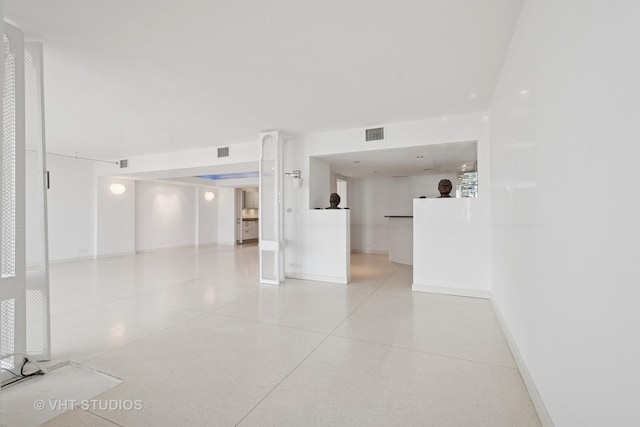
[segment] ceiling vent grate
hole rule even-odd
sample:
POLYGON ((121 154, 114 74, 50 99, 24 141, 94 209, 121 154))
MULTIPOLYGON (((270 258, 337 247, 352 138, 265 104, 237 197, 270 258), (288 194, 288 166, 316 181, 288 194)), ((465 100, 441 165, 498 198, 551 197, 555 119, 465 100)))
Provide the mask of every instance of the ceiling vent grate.
POLYGON ((220 147, 222 148, 218 148, 217 155, 218 153, 218 158, 225 157, 229 157, 229 147, 220 147))
POLYGON ((383 126, 378 128, 366 129, 365 132, 365 142, 384 140, 384 130, 383 126))
POLYGON ((128 159, 122 159, 124 160, 120 160, 119 163, 120 168, 127 168, 128 166, 128 159))

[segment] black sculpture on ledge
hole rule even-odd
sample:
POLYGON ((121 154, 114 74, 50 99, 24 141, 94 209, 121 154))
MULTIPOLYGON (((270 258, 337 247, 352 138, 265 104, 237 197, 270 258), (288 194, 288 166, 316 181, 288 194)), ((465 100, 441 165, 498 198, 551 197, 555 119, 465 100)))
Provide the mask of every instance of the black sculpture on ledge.
POLYGON ((324 209, 341 209, 341 208, 337 206, 340 204, 341 199, 338 193, 331 193, 329 201, 330 201, 330 206, 324 209))
POLYGON ((452 184, 450 180, 446 179, 441 179, 438 185, 438 189, 440 193, 439 199, 440 198, 451 198, 450 193, 452 190, 452 184))

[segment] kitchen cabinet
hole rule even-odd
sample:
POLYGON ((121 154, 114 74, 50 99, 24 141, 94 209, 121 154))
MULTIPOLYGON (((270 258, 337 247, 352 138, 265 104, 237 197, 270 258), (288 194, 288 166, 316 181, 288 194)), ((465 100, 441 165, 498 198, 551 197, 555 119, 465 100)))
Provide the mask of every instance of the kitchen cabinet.
POLYGON ((257 192, 253 192, 243 191, 243 208, 252 209, 258 209, 259 205, 259 193, 257 192))
POLYGON ((254 220, 244 220, 243 222, 242 233, 243 241, 253 239, 257 239, 258 237, 259 226, 258 221, 254 220))

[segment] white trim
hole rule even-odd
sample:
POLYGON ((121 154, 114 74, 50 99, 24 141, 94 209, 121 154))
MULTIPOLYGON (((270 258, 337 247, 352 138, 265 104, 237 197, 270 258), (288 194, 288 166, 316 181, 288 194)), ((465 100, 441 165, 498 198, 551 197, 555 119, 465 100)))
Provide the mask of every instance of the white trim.
POLYGON ((533 404, 536 410, 542 426, 545 427, 554 427, 554 424, 531 375, 530 374, 507 324, 495 300, 492 297, 491 301, 495 314, 506 338, 524 383, 528 391, 533 404))
POLYGON ((188 244, 186 245, 182 245, 166 247, 158 248, 152 248, 148 249, 136 250, 135 253, 140 254, 140 253, 159 252, 166 251, 170 251, 188 248, 194 248, 198 246, 195 244, 188 244))
POLYGON ((388 251, 382 250, 377 250, 359 249, 355 249, 350 252, 352 253, 370 254, 383 255, 389 256, 388 255, 388 251))
POLYGON ((197 246, 200 247, 216 246, 220 243, 216 242, 209 242, 207 243, 198 243, 197 246))
POLYGON ((88 260, 92 260, 96 259, 94 255, 90 255, 88 256, 69 258, 57 259, 53 260, 49 260, 50 265, 54 264, 58 264, 70 262, 84 261, 88 260))
POLYGON ((285 278, 291 278, 305 280, 325 282, 335 283, 347 285, 351 281, 351 277, 339 277, 316 275, 312 275, 301 273, 285 272, 285 278))
POLYGON ((127 256, 134 255, 137 253, 134 251, 127 251, 123 252, 111 253, 105 254, 101 254, 96 256, 95 259, 109 258, 123 256, 127 256))
POLYGON ((412 286, 412 291, 434 293, 451 295, 468 297, 490 299, 492 298, 491 292, 487 291, 467 289, 461 288, 453 288, 436 286, 416 284, 414 283, 412 286))

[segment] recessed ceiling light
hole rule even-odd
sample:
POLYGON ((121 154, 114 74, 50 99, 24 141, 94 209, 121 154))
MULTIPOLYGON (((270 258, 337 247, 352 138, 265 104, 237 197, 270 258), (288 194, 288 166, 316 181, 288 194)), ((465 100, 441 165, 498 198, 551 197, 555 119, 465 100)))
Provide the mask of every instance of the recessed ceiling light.
POLYGON ((361 162, 358 160, 356 160, 352 163, 356 163, 357 164, 361 162))
POLYGON ((477 97, 477 94, 473 93, 472 92, 469 96, 469 98, 474 99, 477 97))
POLYGON ((520 95, 525 96, 529 95, 529 91, 525 89, 524 89, 520 91, 520 95))
POLYGON ((424 155, 417 155, 416 158, 419 159, 424 158, 424 155))

